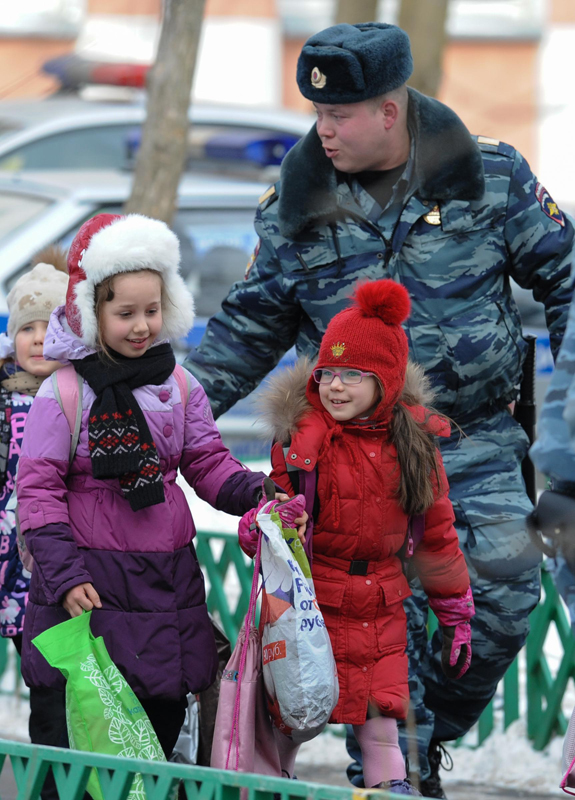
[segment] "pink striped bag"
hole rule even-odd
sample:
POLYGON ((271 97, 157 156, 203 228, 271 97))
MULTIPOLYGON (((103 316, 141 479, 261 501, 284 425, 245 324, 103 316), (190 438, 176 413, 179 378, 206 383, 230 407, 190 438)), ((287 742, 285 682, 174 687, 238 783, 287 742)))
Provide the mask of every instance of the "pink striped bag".
POLYGON ((262 651, 259 633, 255 624, 255 618, 260 566, 261 532, 254 562, 254 574, 248 611, 230 659, 222 675, 211 757, 211 767, 281 777, 280 760, 267 707, 262 672, 262 651))

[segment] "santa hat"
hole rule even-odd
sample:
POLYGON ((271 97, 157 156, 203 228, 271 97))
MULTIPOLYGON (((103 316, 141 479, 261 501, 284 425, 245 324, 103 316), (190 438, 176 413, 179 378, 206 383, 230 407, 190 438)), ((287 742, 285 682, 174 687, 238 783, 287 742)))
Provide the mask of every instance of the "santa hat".
POLYGON ((125 216, 100 213, 83 224, 71 244, 68 259, 69 282, 66 298, 66 318, 71 329, 88 347, 96 347, 97 341, 98 325, 95 312, 95 287, 107 278, 120 274, 147 269, 157 272, 163 280, 162 328, 158 339, 176 339, 187 334, 192 325, 194 316, 193 298, 179 273, 180 253, 178 237, 163 222, 140 215, 132 214, 125 216))
MULTIPOLYGON (((339 370, 351 368, 374 373, 384 388, 383 408, 392 408, 399 399, 404 385, 408 355, 408 341, 400 324, 409 316, 410 304, 408 292, 403 286, 391 280, 386 279, 359 284, 352 298, 352 305, 339 313, 331 320, 322 339, 316 367, 339 370)), ((317 385, 312 375, 308 383, 307 392, 308 399, 316 407, 322 408, 317 385)))

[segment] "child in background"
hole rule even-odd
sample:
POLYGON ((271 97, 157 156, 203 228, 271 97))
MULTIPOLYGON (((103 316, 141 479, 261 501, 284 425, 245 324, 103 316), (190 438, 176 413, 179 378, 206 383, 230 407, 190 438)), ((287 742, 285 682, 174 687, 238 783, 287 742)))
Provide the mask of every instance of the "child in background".
MULTIPOLYGON (((23 566, 18 553, 15 512, 6 508, 12 494, 24 431, 33 400, 44 379, 61 365, 57 362, 43 360, 43 344, 51 312, 64 301, 68 282, 64 253, 56 248, 50 248, 38 255, 40 262, 17 280, 7 297, 8 313, 7 334, 0 335, 0 475, 0 635, 12 640, 20 655, 22 651, 22 634, 31 575, 23 566)), ((55 746, 60 743, 65 724, 64 695, 52 689, 35 688, 30 691, 30 708, 29 732, 32 743, 55 746)))
MULTIPOLYGON (((267 393, 267 414, 276 442, 272 450, 272 478, 292 496, 298 488, 291 479, 298 471, 318 469, 313 526, 313 577, 317 599, 330 635, 338 672, 340 696, 330 722, 351 724, 362 751, 365 786, 406 794, 419 794, 407 779, 405 764, 398 742, 397 719, 406 718, 409 701, 406 647, 406 618, 402 601, 411 593, 398 554, 406 541, 409 519, 425 514, 425 531, 412 560, 443 630, 442 668, 450 678, 460 678, 467 670, 471 657, 469 620, 474 612, 467 568, 458 543, 445 473, 434 437, 450 435, 448 423, 422 406, 422 372, 408 365, 408 343, 401 324, 409 313, 408 291, 390 279, 362 284, 357 288, 352 306, 336 315, 327 327, 313 373, 306 361, 275 379, 267 393)), ((283 772, 292 777, 298 747, 288 737, 275 730, 283 772)), ((240 524, 240 542, 247 553, 253 554, 255 539, 248 526, 240 524)))
POLYGON ((184 721, 187 693, 199 693, 213 683, 217 667, 216 645, 205 602, 204 582, 192 542, 195 528, 184 493, 176 483, 178 469, 203 500, 229 513, 241 515, 258 503, 263 474, 251 472, 232 457, 220 438, 204 391, 194 378, 182 371, 190 387, 187 403, 174 372, 176 364, 169 340, 186 335, 193 321, 193 300, 179 273, 179 242, 163 222, 136 215, 121 216, 101 214, 86 222, 73 240, 68 258, 69 280, 66 304, 51 316, 44 352, 48 357, 70 363, 83 380, 81 430, 76 454, 70 464, 70 428, 48 380, 41 388, 28 418, 18 476, 19 521, 34 561, 23 647, 23 674, 28 686, 63 688, 64 679, 31 644, 32 639, 47 628, 90 609, 92 634, 103 637, 108 651, 146 711, 168 759, 184 721))

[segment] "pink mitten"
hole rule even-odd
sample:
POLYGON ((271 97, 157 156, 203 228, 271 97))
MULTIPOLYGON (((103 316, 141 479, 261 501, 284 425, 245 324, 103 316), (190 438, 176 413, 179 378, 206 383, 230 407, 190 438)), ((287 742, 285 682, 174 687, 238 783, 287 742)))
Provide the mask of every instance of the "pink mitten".
POLYGON ((297 495, 287 501, 267 500, 264 496, 257 507, 249 511, 241 518, 238 528, 239 543, 243 551, 251 558, 255 557, 259 534, 256 521, 257 513, 262 509, 268 514, 273 510, 277 510, 284 526, 295 529, 295 520, 301 517, 305 510, 305 496, 297 495))
POLYGON ((429 605, 436 615, 442 629, 443 639, 441 661, 443 673, 450 679, 460 679, 467 671, 471 661, 471 629, 469 620, 475 614, 472 591, 470 587, 464 596, 445 598, 430 598, 429 605))

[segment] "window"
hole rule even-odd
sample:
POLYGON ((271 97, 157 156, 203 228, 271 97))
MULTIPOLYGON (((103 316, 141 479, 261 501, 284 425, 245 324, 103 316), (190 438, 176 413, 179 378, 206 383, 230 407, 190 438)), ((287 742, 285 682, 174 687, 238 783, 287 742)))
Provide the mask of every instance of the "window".
POLYGON ((44 198, 7 192, 2 192, 0 195, 0 240, 4 239, 31 220, 36 216, 40 214, 50 205, 50 201, 44 198))
POLYGON ((125 168, 127 161, 127 142, 137 126, 124 124, 77 129, 54 134, 22 146, 14 150, 0 159, 0 170, 10 171, 27 170, 119 169, 125 168))

